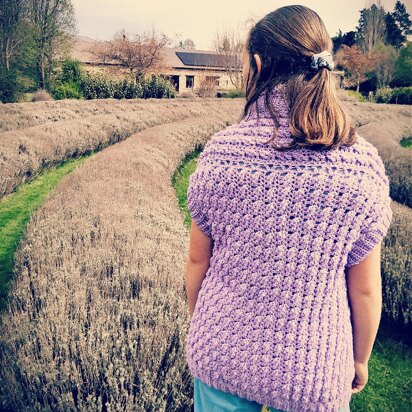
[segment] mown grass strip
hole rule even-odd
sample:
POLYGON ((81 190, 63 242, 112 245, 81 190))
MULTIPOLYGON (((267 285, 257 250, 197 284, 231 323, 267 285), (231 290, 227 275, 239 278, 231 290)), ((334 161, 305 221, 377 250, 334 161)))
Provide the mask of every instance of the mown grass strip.
MULTIPOLYGON (((353 395, 350 404, 351 411, 374 411, 397 412, 409 411, 411 407, 412 382, 410 378, 410 372, 412 368, 412 349, 402 342, 396 340, 389 336, 389 331, 381 327, 378 332, 369 363, 369 380, 364 390, 357 394, 353 395)), ((186 225, 190 229, 190 215, 188 210, 186 197, 190 174, 196 169, 197 159, 201 149, 197 149, 184 159, 173 177, 172 184, 176 191, 180 208, 184 211, 186 225)), ((262 412, 268 412, 267 408, 263 407, 262 412)))
POLYGON ((0 199, 0 312, 5 308, 5 300, 13 274, 14 253, 20 241, 24 234, 26 225, 31 216, 44 202, 47 196, 63 178, 72 171, 94 153, 94 150, 80 157, 67 160, 57 165, 47 169, 38 174, 35 178, 26 183, 22 183, 16 188, 14 192, 0 199))
POLYGON ((197 159, 200 153, 202 148, 198 146, 194 151, 190 153, 184 158, 182 162, 178 168, 175 172, 172 178, 172 185, 176 192, 179 206, 184 213, 185 218, 184 223, 189 229, 191 224, 191 219, 189 211, 187 207, 187 191, 189 183, 189 176, 195 171, 197 164, 197 159))

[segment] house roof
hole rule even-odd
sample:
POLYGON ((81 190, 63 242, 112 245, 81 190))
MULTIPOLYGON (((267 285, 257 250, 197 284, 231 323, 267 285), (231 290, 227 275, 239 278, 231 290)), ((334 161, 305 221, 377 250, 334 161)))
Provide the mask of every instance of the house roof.
MULTIPOLYGON (((75 36, 73 47, 71 51, 71 58, 78 60, 83 63, 90 64, 97 64, 98 62, 97 58, 91 51, 96 45, 100 46, 105 44, 107 42, 103 41, 95 40, 85 36, 75 36)), ((105 62, 109 65, 114 65, 119 62, 113 61, 105 62)))
MULTIPOLYGON (((228 64, 228 60, 227 56, 217 54, 213 52, 197 51, 196 50, 190 51, 183 51, 175 50, 175 53, 184 65, 185 67, 189 66, 204 67, 209 67, 224 68, 228 64)), ((235 58, 233 55, 231 61, 235 64, 235 58)))

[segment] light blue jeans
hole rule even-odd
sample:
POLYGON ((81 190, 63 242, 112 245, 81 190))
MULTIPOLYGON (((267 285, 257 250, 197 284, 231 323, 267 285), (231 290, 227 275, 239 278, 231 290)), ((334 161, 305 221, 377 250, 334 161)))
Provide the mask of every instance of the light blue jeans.
MULTIPOLYGON (((224 391, 219 390, 194 377, 194 412, 261 412, 263 405, 224 391)), ((349 403, 348 405, 338 410, 337 412, 350 412, 349 403)), ((282 410, 268 407, 270 412, 285 412, 282 410)))

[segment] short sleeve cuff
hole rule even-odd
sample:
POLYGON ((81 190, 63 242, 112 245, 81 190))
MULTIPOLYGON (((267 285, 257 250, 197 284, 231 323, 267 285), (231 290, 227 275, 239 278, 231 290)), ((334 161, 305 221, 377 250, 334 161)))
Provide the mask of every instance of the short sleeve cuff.
POLYGON ((208 223, 205 219, 200 216, 192 215, 192 219, 194 220, 196 224, 199 228, 206 236, 211 237, 211 231, 208 223))
POLYGON ((384 214, 380 215, 380 220, 372 223, 372 227, 361 233, 359 239, 357 239, 348 255, 347 264, 344 266, 349 267, 357 264, 364 260, 377 245, 383 241, 388 231, 393 215, 390 205, 390 198, 387 206, 384 210, 384 214))
POLYGON ((194 181, 190 180, 189 189, 187 193, 187 204, 191 217, 199 228, 206 236, 211 237, 211 229, 210 225, 208 221, 208 217, 206 207, 202 200, 202 196, 199 195, 198 189, 194 181))
POLYGON ((369 232, 367 237, 363 238, 361 242, 356 242, 355 246, 349 254, 347 260, 346 267, 350 267, 359 263, 365 259, 370 253, 383 239, 386 235, 381 231, 375 231, 373 232, 369 232))

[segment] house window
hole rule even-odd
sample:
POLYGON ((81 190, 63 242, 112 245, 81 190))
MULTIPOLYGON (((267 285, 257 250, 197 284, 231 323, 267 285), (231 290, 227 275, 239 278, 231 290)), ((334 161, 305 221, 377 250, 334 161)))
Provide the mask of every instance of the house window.
POLYGON ((186 79, 186 88, 193 88, 194 84, 194 76, 188 76, 187 74, 186 79))

